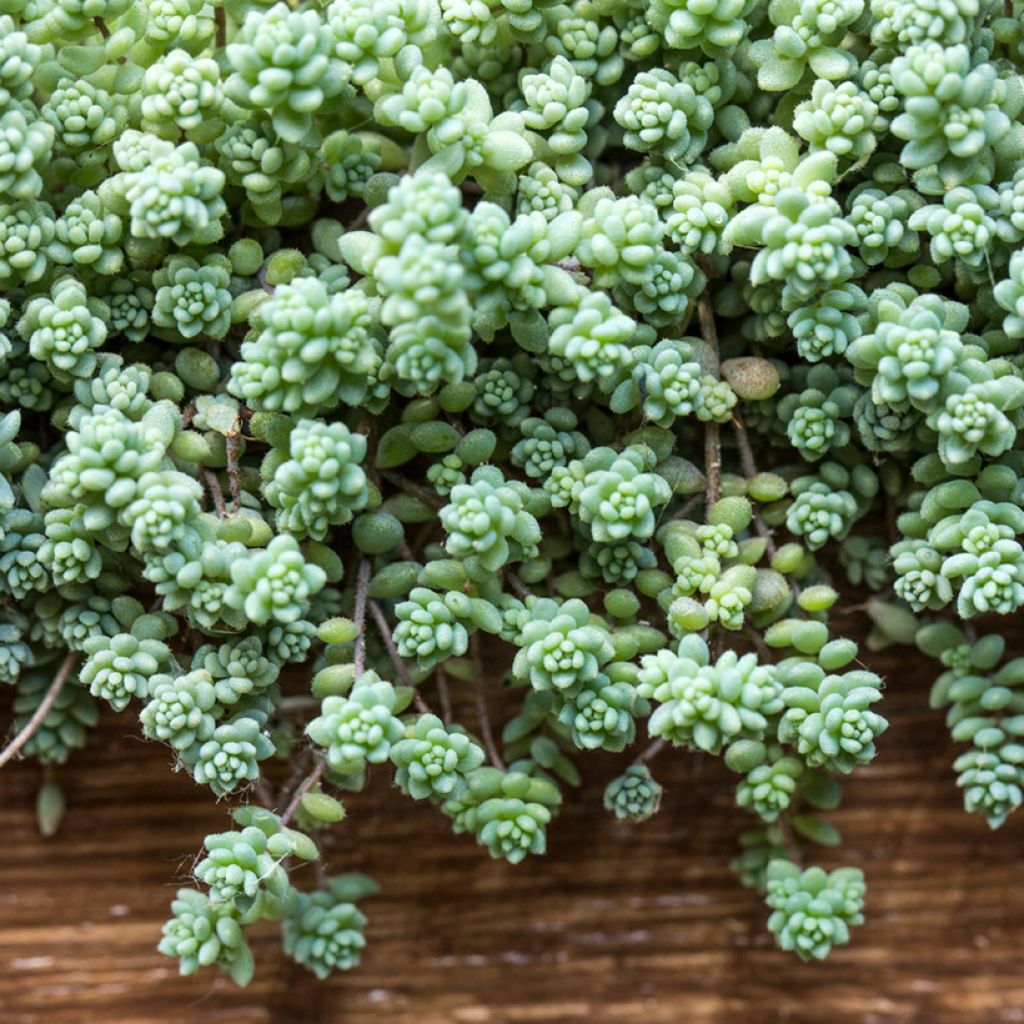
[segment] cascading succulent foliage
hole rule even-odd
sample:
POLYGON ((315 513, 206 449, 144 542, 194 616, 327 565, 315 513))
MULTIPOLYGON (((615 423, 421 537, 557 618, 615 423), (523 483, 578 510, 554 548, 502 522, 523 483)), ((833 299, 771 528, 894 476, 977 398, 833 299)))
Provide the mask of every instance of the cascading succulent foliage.
POLYGON ((280 921, 285 953, 320 977, 358 963, 372 881, 342 874, 300 893, 288 874, 346 814, 338 797, 383 776, 512 864, 547 850, 547 827, 595 748, 626 759, 603 795, 612 816, 637 823, 667 805, 654 757, 670 747, 721 758, 736 775, 736 803, 757 819, 735 863, 742 881, 764 892, 779 946, 820 959, 861 921, 866 883, 859 868, 807 864, 809 844, 839 841, 819 812, 839 803, 839 781, 885 748, 883 683, 829 620, 842 582, 870 591, 868 649, 911 642, 943 665, 931 697, 964 749, 954 765, 967 807, 998 827, 1024 800, 1024 668, 1000 637, 954 620, 1019 613, 1024 597, 1024 18, 1017 4, 864 0, 214 0, 208 3, 52 0, 0 4, 0 671, 13 696, 14 732, 0 765, 19 752, 54 768, 85 743, 102 707, 132 715, 196 782, 238 805, 231 830, 208 837, 158 946, 188 973, 214 964, 244 985, 254 970, 245 930, 261 918, 280 921))

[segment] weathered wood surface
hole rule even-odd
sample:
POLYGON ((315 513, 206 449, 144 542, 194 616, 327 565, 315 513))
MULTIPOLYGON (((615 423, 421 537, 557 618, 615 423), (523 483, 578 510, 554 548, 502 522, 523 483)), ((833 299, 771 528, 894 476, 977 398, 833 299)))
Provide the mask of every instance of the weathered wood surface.
POLYGON ((370 871, 382 884, 383 893, 368 903, 370 943, 361 968, 323 984, 281 957, 272 925, 256 929, 257 980, 241 992, 215 973, 184 980, 154 948, 176 878, 182 882, 205 832, 226 828, 226 811, 186 777, 170 775, 166 749, 137 740, 126 717, 106 719, 94 745, 62 775, 70 806, 60 837, 46 842, 36 837, 32 804, 40 770, 23 762, 0 773, 5 840, 0 851, 0 1020, 5 1024, 550 1024, 557 1022, 672 1024, 889 1024, 994 1024, 1024 1020, 1024 814, 993 835, 982 820, 962 814, 950 764, 955 752, 937 715, 925 707, 931 666, 916 660, 888 658, 876 666, 890 674, 885 708, 893 721, 877 763, 847 784, 844 805, 833 817, 845 835, 842 859, 863 867, 869 880, 868 921, 828 963, 806 967, 771 947, 759 897, 740 887, 727 866, 747 817, 732 805, 733 776, 709 760, 667 751, 653 765, 668 790, 661 815, 638 827, 616 823, 600 809, 600 793, 614 762, 591 760, 586 794, 569 803, 550 833, 551 854, 514 868, 490 861, 470 838, 453 836, 430 809, 395 797, 379 772, 369 792, 347 800, 350 814, 332 853, 334 869, 370 871))

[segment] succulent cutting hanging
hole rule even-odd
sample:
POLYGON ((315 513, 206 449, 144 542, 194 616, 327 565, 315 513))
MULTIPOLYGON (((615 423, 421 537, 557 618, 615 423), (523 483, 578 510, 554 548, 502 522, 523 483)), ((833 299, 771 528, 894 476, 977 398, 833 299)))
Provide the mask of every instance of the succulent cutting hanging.
POLYGON ((0 764, 26 754, 51 767, 38 804, 44 830, 54 831, 62 804, 57 766, 86 742, 104 704, 126 716, 225 807, 228 831, 208 836, 158 945, 188 973, 215 965, 244 985, 255 970, 246 929, 264 919, 280 921, 284 952, 319 976, 358 964, 374 882, 335 863, 291 877, 301 862, 326 860, 324 836, 361 825, 344 817, 344 792, 393 785, 495 857, 515 863, 546 852, 546 827, 576 786, 592 783, 588 751, 614 751, 622 766, 603 794, 609 813, 638 822, 658 811, 662 790, 651 771, 672 757, 713 755, 736 774, 736 802, 752 819, 734 864, 743 883, 763 891, 777 944, 805 959, 822 958, 861 922, 866 880, 858 867, 818 867, 843 777, 872 760, 886 728, 882 682, 842 630, 859 631, 853 604, 871 613, 868 648, 911 643, 940 664, 931 702, 947 710, 966 807, 997 826, 1023 801, 1024 660, 1005 654, 1006 619, 1024 605, 1024 411, 1024 5, 1018 0, 437 0, 0 0, 0 679, 12 689, 14 718, 0 764))

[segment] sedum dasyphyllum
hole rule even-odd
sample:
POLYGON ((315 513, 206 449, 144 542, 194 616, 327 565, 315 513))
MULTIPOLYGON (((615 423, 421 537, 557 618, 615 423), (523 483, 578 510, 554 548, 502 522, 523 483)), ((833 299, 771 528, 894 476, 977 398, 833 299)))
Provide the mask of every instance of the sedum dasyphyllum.
POLYGON ((346 829, 344 793, 389 784, 511 864, 548 850, 548 825, 578 785, 602 785, 606 810, 624 824, 671 812, 670 757, 718 757, 735 776, 736 804, 755 819, 734 862, 742 882, 764 893, 778 946, 812 960, 847 942, 862 918, 866 882, 859 867, 817 867, 813 848, 840 840, 821 813, 838 805, 841 779, 886 752, 885 691, 867 652, 910 644, 940 664, 931 698, 962 748, 954 765, 966 808, 998 828, 1024 801, 1024 672, 1004 643, 1024 605, 1024 118, 1024 28, 992 4, 862 0, 569 0, 377 0, 6 4, 0 23, 0 679, 12 691, 15 737, 1 753, 63 766, 108 709, 128 717, 199 785, 235 807, 231 829, 208 836, 191 884, 178 891, 159 948, 189 973, 214 965, 245 985, 255 970, 246 930, 258 920, 279 921, 284 953, 319 977, 354 967, 373 928, 370 879, 323 870, 315 886, 289 873, 299 860, 317 860, 329 829, 346 829), (612 781, 591 779, 589 750, 621 758, 612 781), (840 632, 868 609, 866 653, 840 632))

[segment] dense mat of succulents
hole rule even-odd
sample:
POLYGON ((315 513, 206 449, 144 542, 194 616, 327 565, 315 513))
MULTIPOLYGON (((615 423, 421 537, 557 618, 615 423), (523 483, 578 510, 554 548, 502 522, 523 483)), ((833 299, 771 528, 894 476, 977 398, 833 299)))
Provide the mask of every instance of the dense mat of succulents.
POLYGON ((839 778, 872 760, 885 727, 881 683, 846 637, 864 608, 875 621, 867 645, 914 644, 941 664, 932 696, 964 750, 954 765, 968 807, 997 827, 1023 800, 1024 660, 1006 657, 998 624, 979 636, 976 617, 1014 614, 1024 602, 1024 456, 1016 434, 1024 416, 1024 8, 1010 0, 381 0, 0 0, 0 679, 12 687, 15 719, 0 761, 30 754, 48 767, 38 806, 41 827, 54 831, 63 805, 56 768, 86 741, 103 703, 129 716, 231 814, 230 829, 207 837, 158 946, 188 973, 215 965, 244 985, 254 970, 246 929, 262 920, 279 920, 285 952, 320 977, 359 962, 372 880, 322 868, 320 837, 343 823, 345 791, 392 784, 510 863, 546 852, 546 828, 598 749, 621 753, 621 773, 604 790, 609 813, 638 822, 658 811, 662 789, 649 767, 675 747, 721 758, 736 775, 736 803, 754 818, 734 863, 742 882, 764 892, 777 944, 805 959, 823 957, 862 921, 865 878, 856 866, 825 871, 814 851, 841 838, 820 814, 840 801, 839 778))

